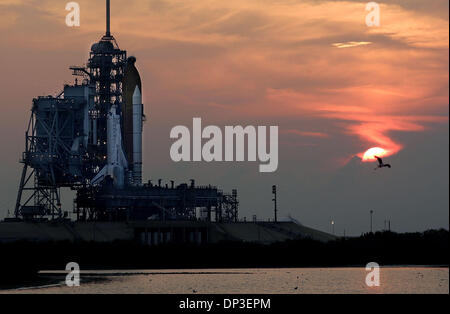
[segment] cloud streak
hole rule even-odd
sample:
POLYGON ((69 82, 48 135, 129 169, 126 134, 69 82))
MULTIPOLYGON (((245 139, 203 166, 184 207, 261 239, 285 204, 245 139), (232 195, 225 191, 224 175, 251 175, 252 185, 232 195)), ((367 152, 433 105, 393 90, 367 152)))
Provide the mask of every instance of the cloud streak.
POLYGON ((295 129, 290 129, 288 130, 284 130, 280 133, 285 134, 292 134, 304 137, 326 138, 330 136, 328 134, 323 132, 309 131, 303 131, 295 129))
POLYGON ((340 43, 334 43, 331 45, 337 48, 348 48, 360 46, 368 45, 372 44, 372 42, 368 42, 362 41, 363 42, 352 41, 348 41, 350 42, 340 43))

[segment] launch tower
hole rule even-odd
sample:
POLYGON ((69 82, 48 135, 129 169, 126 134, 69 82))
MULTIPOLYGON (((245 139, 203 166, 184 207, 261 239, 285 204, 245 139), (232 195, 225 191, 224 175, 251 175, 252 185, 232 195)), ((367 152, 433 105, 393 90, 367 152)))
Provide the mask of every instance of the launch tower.
POLYGON ((15 218, 29 220, 54 218, 60 219, 69 214, 62 210, 60 189, 69 188, 78 192, 73 207, 78 220, 139 220, 143 219, 170 220, 186 220, 199 219, 212 221, 214 212, 215 221, 236 221, 238 208, 237 193, 227 194, 212 185, 197 187, 193 179, 190 184, 162 184, 161 178, 155 186, 150 180, 142 185, 142 127, 145 116, 142 101, 142 85, 135 57, 127 57, 127 52, 120 49, 110 30, 110 0, 106 0, 106 32, 99 42, 92 45, 87 66, 71 66, 74 75, 82 79, 79 85, 77 77, 74 85, 65 85, 63 91, 57 96, 39 97, 33 100, 32 112, 25 138, 26 144, 22 158, 23 168, 15 210, 15 218))

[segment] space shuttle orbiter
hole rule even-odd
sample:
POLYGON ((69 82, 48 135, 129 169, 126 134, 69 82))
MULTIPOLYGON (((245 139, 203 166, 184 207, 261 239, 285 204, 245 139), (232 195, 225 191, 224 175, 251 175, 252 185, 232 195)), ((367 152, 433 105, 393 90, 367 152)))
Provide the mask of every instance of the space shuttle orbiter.
POLYGON ((120 116, 116 113, 116 106, 114 103, 108 113, 107 118, 107 163, 91 181, 93 185, 97 184, 104 180, 108 175, 112 178, 115 186, 120 187, 124 187, 125 175, 128 167, 128 163, 122 148, 122 141, 120 116))

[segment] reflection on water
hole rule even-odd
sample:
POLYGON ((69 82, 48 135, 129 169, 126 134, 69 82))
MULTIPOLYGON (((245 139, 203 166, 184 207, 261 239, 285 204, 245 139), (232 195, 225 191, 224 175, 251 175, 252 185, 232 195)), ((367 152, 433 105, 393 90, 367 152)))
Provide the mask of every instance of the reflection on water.
MULTIPOLYGON (((63 284, 47 286, 37 289, 3 290, 8 293, 87 293, 91 294, 102 293, 174 293, 178 294, 191 293, 220 293, 224 294, 241 293, 255 294, 264 293, 280 293, 284 294, 311 293, 449 293, 449 268, 413 267, 387 267, 380 270, 380 287, 366 287, 365 278, 368 272, 363 268, 294 268, 272 269, 213 269, 191 270, 150 270, 110 271, 87 271, 81 273, 82 282, 80 287, 68 287, 63 284)), ((64 273, 43 272, 41 277, 49 277, 58 278, 62 282, 65 278, 64 273)))

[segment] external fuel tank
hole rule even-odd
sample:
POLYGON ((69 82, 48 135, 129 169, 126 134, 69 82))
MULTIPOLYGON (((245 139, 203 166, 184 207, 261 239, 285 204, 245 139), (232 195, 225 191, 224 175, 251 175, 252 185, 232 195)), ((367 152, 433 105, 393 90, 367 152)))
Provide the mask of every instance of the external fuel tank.
POLYGON ((131 180, 133 185, 142 185, 142 127, 144 115, 142 100, 142 89, 140 76, 138 71, 135 66, 136 58, 131 56, 127 59, 127 63, 124 71, 123 86, 123 103, 122 114, 123 136, 123 143, 130 170, 131 170, 131 180))

